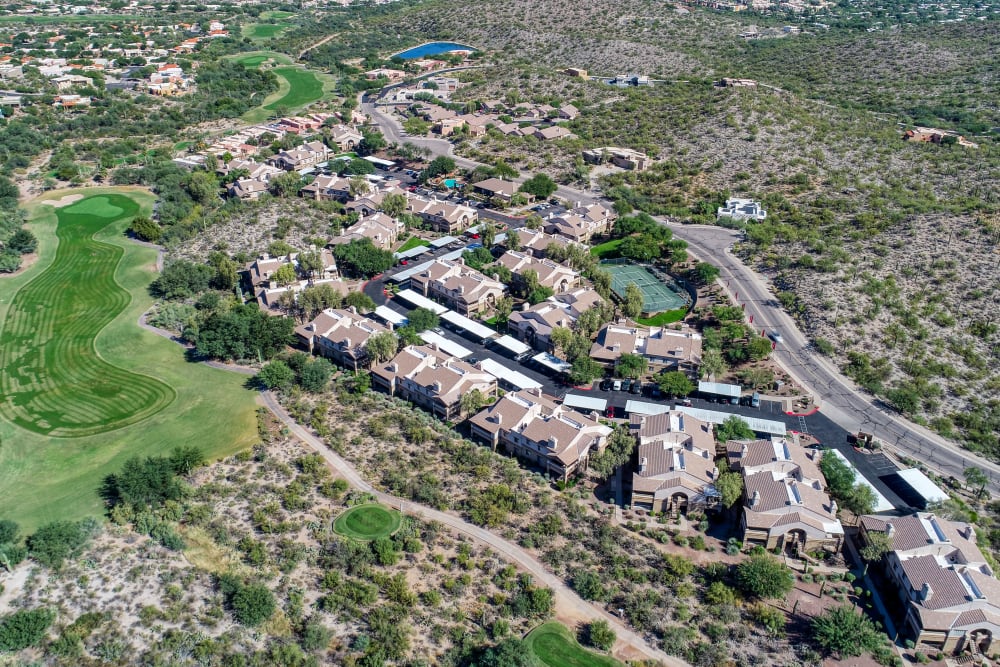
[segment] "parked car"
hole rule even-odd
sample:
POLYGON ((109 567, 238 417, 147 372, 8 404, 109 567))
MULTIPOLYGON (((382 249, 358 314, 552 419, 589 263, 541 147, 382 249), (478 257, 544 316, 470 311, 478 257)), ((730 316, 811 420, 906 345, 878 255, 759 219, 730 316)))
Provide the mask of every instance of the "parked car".
POLYGON ((630 393, 634 395, 639 395, 642 391, 642 385, 641 381, 637 380, 633 380, 630 387, 630 393))
POLYGON ((612 389, 615 391, 620 391, 622 388, 622 381, 620 380, 614 380, 612 384, 612 389))
POLYGON ((650 384, 650 397, 654 399, 658 399, 662 398, 663 394, 659 386, 655 384, 650 384))
POLYGON ((608 391, 612 388, 613 384, 612 380, 606 378, 601 381, 599 386, 600 390, 604 391, 608 391))
POLYGON ((750 398, 750 406, 756 408, 760 408, 760 395, 758 392, 754 392, 750 398))
POLYGON ((631 387, 633 383, 631 379, 625 379, 622 383, 621 391, 627 392, 630 391, 631 387))
POLYGON ((690 407, 694 404, 690 398, 686 398, 682 400, 681 400, 680 404, 686 407, 690 407))

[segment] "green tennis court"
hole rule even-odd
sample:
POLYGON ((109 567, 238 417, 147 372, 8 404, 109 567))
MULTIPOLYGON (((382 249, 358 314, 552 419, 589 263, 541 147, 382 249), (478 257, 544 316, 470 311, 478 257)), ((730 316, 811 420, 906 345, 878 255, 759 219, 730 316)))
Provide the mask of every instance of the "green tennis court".
POLYGON ((612 279, 611 289, 620 298, 624 298, 625 290, 630 283, 634 283, 642 292, 644 298, 643 313, 655 313, 687 307, 687 301, 680 286, 676 286, 677 291, 672 290, 667 284, 644 267, 632 264, 601 263, 602 268, 610 274, 612 279))

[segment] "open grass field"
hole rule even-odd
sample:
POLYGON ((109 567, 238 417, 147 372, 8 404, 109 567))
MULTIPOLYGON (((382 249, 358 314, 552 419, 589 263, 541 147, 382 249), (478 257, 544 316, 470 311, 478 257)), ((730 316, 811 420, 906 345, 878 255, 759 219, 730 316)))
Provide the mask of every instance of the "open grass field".
POLYGON ((622 663, 609 656, 598 654, 588 650, 579 645, 567 628, 558 622, 547 622, 533 629, 525 638, 528 647, 539 663, 547 667, 624 667, 622 663))
POLYGON ((350 508, 336 519, 333 526, 335 531, 339 534, 359 540, 373 540, 392 535, 400 527, 401 519, 400 513, 377 504, 368 504, 350 508))
POLYGON ((601 259, 606 259, 616 257, 618 256, 618 246, 620 246, 624 239, 614 239, 590 248, 591 254, 601 259))
POLYGON ((404 243, 396 252, 403 252, 417 247, 426 246, 430 246, 430 242, 419 237, 413 236, 404 243))
MULTIPOLYGON (((181 444, 200 446, 210 460, 236 452, 256 443, 255 392, 244 387, 245 377, 186 361, 181 346, 137 327, 137 318, 153 304, 147 288, 154 277, 157 251, 131 242, 122 235, 129 220, 125 211, 150 213, 155 197, 139 188, 92 188, 49 193, 24 205, 30 213, 29 227, 39 239, 38 260, 22 274, 0 279, 0 327, 7 335, 8 318, 45 317, 46 311, 65 306, 62 294, 52 295, 59 304, 37 301, 48 274, 69 276, 63 287, 75 295, 87 281, 111 281, 118 291, 118 314, 92 313, 77 305, 34 333, 40 343, 70 326, 73 340, 57 345, 79 345, 81 333, 72 327, 74 318, 93 331, 87 363, 115 373, 150 396, 151 387, 163 388, 172 399, 162 406, 147 400, 143 419, 134 419, 121 406, 136 398, 121 395, 112 430, 102 429, 77 437, 54 437, 40 428, 21 427, 7 417, 6 407, 0 417, 0 517, 15 519, 27 532, 47 521, 78 518, 104 513, 98 489, 104 476, 119 469, 129 457, 165 454, 181 444), (76 275, 65 274, 64 262, 75 253, 68 247, 80 240, 66 231, 74 227, 74 216, 105 217, 105 224, 79 242, 94 244, 96 255, 84 255, 85 263, 76 275), (59 210, 47 204, 69 194, 84 194, 88 197, 59 210), (23 293, 36 295, 36 311, 25 313, 23 293), (94 325, 94 316, 105 319, 103 326, 94 325), (118 256, 112 263, 105 256, 118 256)), ((91 404, 110 410, 117 389, 99 382, 92 391, 84 385, 73 385, 83 396, 64 395, 69 410, 50 410, 50 425, 80 419, 78 410, 91 404)), ((63 359, 66 351, 37 352, 39 360, 52 353, 63 359)), ((68 357, 76 367, 83 361, 68 357)))
POLYGON ((293 113, 304 107, 322 99, 335 89, 335 81, 332 76, 293 65, 293 60, 287 55, 269 51, 252 51, 234 56, 233 60, 250 68, 257 67, 269 60, 279 65, 272 70, 278 78, 279 89, 265 98, 259 106, 242 115, 243 120, 250 123, 259 123, 273 116, 279 110, 293 113))
POLYGON ((689 310, 686 307, 680 309, 664 311, 648 318, 634 318, 637 323, 647 326, 662 326, 683 320, 689 310))
POLYGON ((301 107, 312 103, 322 98, 324 94, 323 84, 314 71, 292 67, 281 67, 273 70, 276 75, 286 80, 290 88, 283 96, 264 105, 266 109, 275 110, 281 107, 292 109, 301 107))
POLYGON ((291 24, 283 23, 256 23, 244 25, 241 30, 243 36, 255 40, 264 40, 276 37, 286 30, 291 27, 291 24))
POLYGON ((0 389, 3 393, 0 416, 25 429, 52 437, 79 437, 116 429, 143 420, 166 407, 176 396, 172 388, 149 375, 132 373, 109 363, 96 354, 95 339, 102 329, 126 308, 131 296, 115 281, 114 272, 125 250, 119 246, 95 240, 93 236, 114 222, 134 218, 141 208, 138 202, 124 195, 112 194, 90 197, 56 210, 58 245, 54 261, 15 294, 0 329, 0 389))

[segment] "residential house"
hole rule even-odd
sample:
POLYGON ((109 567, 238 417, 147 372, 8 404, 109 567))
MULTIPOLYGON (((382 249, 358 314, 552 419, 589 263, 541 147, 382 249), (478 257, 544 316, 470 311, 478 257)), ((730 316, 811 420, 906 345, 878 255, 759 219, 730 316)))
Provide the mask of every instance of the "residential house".
POLYGON ((510 202, 518 190, 518 184, 511 181, 507 181, 496 178, 489 178, 482 181, 472 184, 473 191, 490 199, 496 198, 505 202, 510 202))
POLYGON ((521 251, 530 254, 535 257, 542 258, 546 256, 548 249, 550 245, 555 245, 559 247, 565 247, 572 242, 562 236, 548 234, 540 230, 534 230, 524 227, 508 230, 508 235, 513 234, 517 235, 521 251))
POLYGON ((346 228, 341 234, 330 241, 331 246, 366 238, 370 240, 375 247, 385 250, 391 250, 397 240, 399 233, 406 227, 401 223, 383 212, 377 212, 362 218, 356 223, 346 228))
POLYGON ((355 371, 369 366, 371 361, 367 352, 367 341, 373 335, 390 331, 390 329, 366 317, 360 316, 353 307, 349 310, 341 309, 326 309, 310 322, 295 328, 295 336, 309 351, 331 359, 340 365, 355 371))
POLYGON ((411 288, 424 296, 437 299, 464 316, 474 316, 492 309, 498 300, 503 297, 506 291, 506 285, 479 272, 465 265, 461 259, 453 260, 437 259, 425 269, 411 277, 411 288))
POLYGON ((564 127, 556 125, 540 129, 536 129, 533 133, 533 136, 538 139, 543 141, 567 138, 577 138, 574 134, 564 127))
POLYGON ((497 261, 510 270, 519 286, 525 286, 524 275, 529 271, 535 271, 539 287, 551 288, 554 292, 566 292, 580 284, 580 274, 572 269, 548 259, 539 259, 527 253, 507 250, 497 261))
POLYGON ((328 159, 330 151, 322 141, 313 141, 289 150, 280 152, 269 160, 270 163, 286 171, 292 171, 312 167, 328 159))
POLYGON ((584 150, 582 154, 584 161, 590 164, 604 164, 609 162, 615 166, 626 170, 645 171, 656 162, 652 158, 640 152, 631 149, 616 147, 604 147, 584 150))
POLYGON ((560 107, 557 111, 558 118, 565 120, 574 120, 581 114, 578 108, 571 104, 567 104, 560 107))
POLYGON ((508 330, 525 342, 542 351, 551 351, 550 334, 555 327, 571 328, 582 313, 602 302, 601 298, 593 289, 579 288, 572 291, 557 294, 535 305, 525 303, 522 310, 511 313, 508 323, 508 330))
POLYGON ((587 416, 565 408, 552 397, 543 394, 538 390, 522 390, 505 394, 502 398, 470 419, 471 436, 495 448, 502 446, 507 452, 542 468, 548 474, 564 480, 587 469, 590 457, 605 450, 612 428, 600 423, 597 414, 587 416))
POLYGON ((858 538, 860 545, 869 544, 872 534, 881 533, 888 536, 891 550, 885 557, 885 572, 903 607, 904 618, 896 627, 916 642, 928 644, 947 654, 970 653, 974 656, 993 654, 992 640, 1000 635, 1000 586, 989 563, 977 545, 975 527, 968 523, 947 520, 927 511, 900 517, 867 516, 861 517, 858 538))
POLYGON ((341 151, 353 151, 363 139, 362 133, 351 127, 343 124, 330 126, 327 130, 329 139, 341 151))
POLYGON ((636 354, 646 358, 651 371, 680 371, 695 377, 701 362, 702 350, 702 336, 688 327, 682 325, 680 329, 661 327, 643 327, 618 323, 605 325, 598 333, 590 351, 591 358, 602 363, 616 366, 622 354, 636 354))
POLYGON ((256 290, 255 295, 259 307, 263 310, 279 310, 286 306, 289 297, 294 301, 298 301, 298 295, 307 288, 323 285, 328 286, 343 297, 352 292, 359 291, 360 285, 356 282, 348 282, 339 278, 322 278, 318 279, 300 279, 286 285, 278 285, 272 282, 259 286, 256 290))
POLYGON ((763 221, 766 217, 766 212, 762 207, 761 203, 751 199, 731 198, 726 200, 725 206, 717 207, 717 218, 721 220, 723 218, 728 218, 739 221, 746 221, 750 220, 763 221))
POLYGON ((903 139, 907 141, 920 142, 926 142, 938 144, 955 143, 965 147, 978 148, 978 144, 968 140, 963 136, 951 131, 922 127, 916 127, 915 129, 907 130, 903 135, 903 139))
POLYGON ((496 378, 475 366, 450 356, 431 345, 406 346, 389 362, 376 365, 372 370, 373 386, 410 401, 444 420, 454 420, 465 416, 460 401, 464 395, 476 390, 489 400, 497 395, 496 378))
POLYGON ((461 117, 443 119, 434 124, 432 130, 441 136, 450 136, 460 129, 466 126, 466 121, 461 117))
POLYGON ((427 199, 411 195, 408 198, 407 212, 417 215, 436 231, 449 234, 463 231, 475 223, 478 218, 477 210, 469 206, 435 199, 427 199))
POLYGON ((379 68, 365 72, 365 75, 368 80, 375 80, 380 78, 384 78, 391 82, 395 82, 400 81, 406 78, 406 72, 401 70, 386 68, 379 68))
POLYGON ((299 253, 292 253, 286 256, 278 257, 271 257, 268 253, 263 253, 256 259, 245 266, 245 270, 248 272, 251 284, 255 288, 265 285, 274 286, 273 275, 284 265, 291 264, 303 278, 326 279, 336 277, 337 273, 336 261, 331 252, 325 248, 319 251, 322 269, 313 275, 305 275, 300 269, 298 263, 299 253))
POLYGON ((756 88, 758 84, 757 80, 736 78, 723 77, 717 85, 721 87, 741 87, 756 88))
POLYGON ((715 460, 716 443, 712 425, 676 410, 655 415, 631 415, 630 428, 638 443, 638 467, 632 477, 632 507, 675 515, 718 508, 721 497, 715 486, 719 473, 715 460))
POLYGON ((54 97, 53 106, 57 108, 69 109, 73 108, 88 107, 91 105, 91 97, 73 94, 71 95, 59 95, 54 97))
POLYGON ((571 211, 558 216, 551 214, 543 221, 543 230, 550 234, 557 234, 577 243, 586 244, 596 235, 606 234, 611 229, 612 218, 594 219, 571 211))
POLYGON ((244 200, 256 200, 268 193, 269 186, 267 182, 250 178, 242 178, 227 186, 227 193, 229 197, 244 200))
POLYGON ((775 437, 769 440, 731 441, 725 444, 730 469, 742 473, 744 481, 744 503, 741 524, 744 543, 758 544, 769 550, 786 549, 793 553, 811 552, 820 549, 837 552, 842 545, 844 530, 836 516, 837 505, 824 490, 825 481, 818 467, 821 451, 813 449, 807 449, 782 437, 775 437))
POLYGON ((227 162, 223 161, 219 163, 216 171, 221 175, 226 176, 238 171, 247 171, 246 178, 266 183, 270 181, 272 177, 284 173, 281 169, 265 163, 261 163, 248 159, 234 159, 227 162))
POLYGON ((332 175, 320 175, 299 191, 301 196, 323 201, 334 201, 347 202, 352 196, 350 179, 332 175))

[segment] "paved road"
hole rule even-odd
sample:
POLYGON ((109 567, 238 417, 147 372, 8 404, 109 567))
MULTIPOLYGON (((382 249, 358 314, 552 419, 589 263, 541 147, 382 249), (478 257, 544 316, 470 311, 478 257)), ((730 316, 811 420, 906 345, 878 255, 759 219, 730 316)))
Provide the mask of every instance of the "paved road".
POLYGON ((865 393, 811 346, 806 336, 772 293, 763 278, 731 254, 730 247, 738 238, 738 232, 715 226, 666 224, 674 231, 675 236, 688 242, 690 253, 700 259, 710 261, 720 268, 720 281, 740 304, 746 304, 746 313, 753 316, 753 325, 759 329, 774 330, 781 334, 783 341, 775 350, 775 358, 797 381, 813 394, 823 413, 849 432, 863 431, 872 433, 879 439, 908 456, 924 463, 944 475, 964 480, 964 469, 974 466, 983 469, 990 478, 990 489, 1000 492, 1000 466, 968 452, 956 444, 875 404, 871 396, 865 393))
MULTIPOLYGON (((824 414, 849 432, 868 431, 899 452, 924 463, 941 474, 963 480, 966 467, 979 467, 987 474, 991 491, 1000 492, 1000 466, 968 451, 931 431, 881 407, 812 347, 793 319, 784 311, 763 278, 732 255, 729 250, 738 237, 738 232, 719 227, 703 225, 683 225, 662 221, 673 230, 677 237, 687 241, 691 255, 719 266, 722 282, 754 318, 754 326, 781 332, 783 342, 775 351, 775 358, 796 381, 812 393, 824 414)), ((394 119, 369 105, 363 107, 363 111, 370 113, 390 142, 409 141, 428 148, 432 153, 452 155, 453 147, 449 142, 441 139, 401 138, 399 124, 394 119)), ((562 186, 555 195, 574 203, 589 203, 601 199, 593 194, 562 186)), ((479 163, 456 156, 456 164, 473 169, 479 163)))
POLYGON ((320 440, 292 419, 270 392, 263 392, 264 405, 297 437, 326 460, 351 486, 374 495, 380 502, 425 520, 436 521, 456 531, 463 533, 488 546, 506 559, 516 564, 534 577, 536 581, 552 589, 555 593, 557 604, 575 615, 594 620, 605 619, 616 633, 619 641, 649 659, 657 660, 672 667, 689 667, 687 663, 652 647, 638 635, 626 627, 616 618, 580 598, 557 577, 547 570, 537 559, 520 547, 455 515, 419 505, 376 490, 354 467, 331 450, 320 440))

